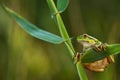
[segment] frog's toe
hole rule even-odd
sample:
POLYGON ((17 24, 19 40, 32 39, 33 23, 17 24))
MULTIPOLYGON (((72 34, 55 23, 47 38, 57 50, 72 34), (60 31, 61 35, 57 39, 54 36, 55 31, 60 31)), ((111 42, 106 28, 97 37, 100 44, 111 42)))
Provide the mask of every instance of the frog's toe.
POLYGON ((100 50, 102 49, 98 46, 99 47, 95 47, 97 46, 93 47, 94 50, 98 52, 102 51, 100 50))
POLYGON ((102 50, 105 51, 106 51, 107 45, 107 43, 105 43, 100 46, 102 46, 102 50))

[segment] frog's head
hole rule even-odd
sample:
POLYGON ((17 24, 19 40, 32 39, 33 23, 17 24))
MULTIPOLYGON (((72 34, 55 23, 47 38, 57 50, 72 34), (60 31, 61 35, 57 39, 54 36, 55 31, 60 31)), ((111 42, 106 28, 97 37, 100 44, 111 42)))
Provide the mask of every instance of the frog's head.
POLYGON ((97 40, 97 39, 87 34, 82 34, 84 35, 81 35, 77 37, 77 41, 81 43, 81 44, 85 44, 85 43, 89 44, 93 45, 91 44, 95 44, 100 41, 97 40))

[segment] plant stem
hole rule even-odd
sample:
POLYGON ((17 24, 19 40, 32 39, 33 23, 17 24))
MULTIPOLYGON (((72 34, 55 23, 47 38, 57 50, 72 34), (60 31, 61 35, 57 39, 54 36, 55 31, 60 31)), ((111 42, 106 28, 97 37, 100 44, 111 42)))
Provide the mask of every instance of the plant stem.
POLYGON ((88 80, 87 76, 81 62, 78 62, 76 65, 79 77, 80 77, 80 80, 88 80))
MULTIPOLYGON (((75 51, 70 39, 70 38, 64 24, 62 19, 60 15, 58 10, 57 9, 53 0, 47 0, 48 5, 52 13, 52 16, 53 14, 56 19, 60 32, 60 33, 62 37, 65 41, 65 43, 69 51, 71 56, 73 57, 75 55, 75 51)), ((81 63, 79 61, 76 65, 79 77, 80 77, 80 80, 88 80, 87 77, 87 76, 83 68, 81 63)))
POLYGON ((69 36, 65 28, 65 26, 60 15, 58 10, 57 9, 53 0, 47 0, 49 6, 53 16, 55 17, 60 31, 62 37, 65 41, 66 47, 67 45, 69 52, 70 50, 71 56, 74 56, 75 51, 73 47, 69 36))

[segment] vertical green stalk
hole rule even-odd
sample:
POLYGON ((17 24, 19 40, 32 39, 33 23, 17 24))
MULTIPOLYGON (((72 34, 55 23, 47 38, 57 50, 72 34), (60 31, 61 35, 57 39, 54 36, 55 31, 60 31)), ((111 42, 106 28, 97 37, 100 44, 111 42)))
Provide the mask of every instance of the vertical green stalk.
POLYGON ((78 62, 76 65, 79 77, 80 77, 80 80, 88 80, 87 76, 81 63, 82 62, 78 62))
MULTIPOLYGON (((62 19, 60 15, 58 10, 57 9, 53 0, 47 0, 48 5, 52 13, 52 16, 53 14, 56 19, 60 32, 60 33, 62 37, 65 41, 65 43, 69 51, 71 56, 73 57, 75 52, 74 48, 72 44, 69 36, 66 29, 62 19)), ((88 80, 87 77, 86 73, 85 72, 81 63, 80 62, 76 64, 77 69, 79 77, 80 77, 80 80, 88 80)))
POLYGON ((56 18, 59 29, 62 37, 65 41, 65 43, 69 50, 71 54, 71 56, 74 56, 75 51, 73 47, 69 36, 66 30, 65 26, 59 13, 57 9, 53 0, 47 0, 48 4, 49 7, 51 11, 53 16, 56 18))

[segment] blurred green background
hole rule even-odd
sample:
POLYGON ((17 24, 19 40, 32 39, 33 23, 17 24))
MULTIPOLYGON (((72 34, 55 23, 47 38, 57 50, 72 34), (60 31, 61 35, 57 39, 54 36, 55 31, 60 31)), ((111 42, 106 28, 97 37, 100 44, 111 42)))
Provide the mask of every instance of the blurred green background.
MULTIPOLYGON (((76 68, 64 44, 54 45, 32 37, 25 32, 5 11, 0 7, 0 80, 79 80, 79 79, 76 68)), ((61 14, 64 22, 68 31, 70 36, 73 37, 77 36, 84 33, 87 33, 97 38, 103 42, 111 43, 119 43, 120 41, 120 9, 120 1, 118 0, 70 0, 70 2, 69 6, 65 12, 61 14)), ((49 9, 46 0, 1 0, 0 2, 4 3, 7 6, 21 15, 34 24, 40 28, 48 31, 55 34, 60 35, 59 32, 58 28, 54 22, 51 18, 49 9)), ((100 73, 92 72, 88 70, 86 70, 87 75, 89 79, 90 80, 119 80, 120 70, 120 60, 119 62, 120 55, 116 55, 118 56, 115 56, 116 63, 112 64, 106 68, 105 72, 100 73)), ((76 51, 81 51, 81 45, 80 45, 73 41, 76 51)))

